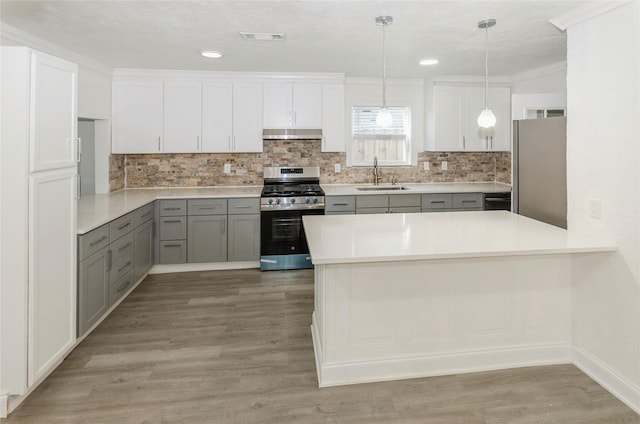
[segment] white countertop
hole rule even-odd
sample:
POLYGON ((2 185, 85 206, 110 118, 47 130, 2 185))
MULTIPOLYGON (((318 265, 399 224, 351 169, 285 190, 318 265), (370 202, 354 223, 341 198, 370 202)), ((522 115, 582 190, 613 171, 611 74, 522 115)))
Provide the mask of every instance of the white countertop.
MULTIPOLYGON (((511 191, 511 185, 501 183, 487 182, 485 183, 440 183, 408 184, 398 183, 395 187, 406 187, 406 190, 385 190, 363 191, 358 190, 359 187, 376 187, 372 184, 320 184, 326 196, 351 195, 397 194, 428 193, 456 193, 479 192, 487 193, 506 192, 511 191)), ((382 184, 377 188, 394 187, 388 184, 382 184)))
POLYGON ((613 251, 617 249, 614 244, 569 231, 505 211, 471 211, 467 212, 452 212, 358 215, 307 215, 303 217, 304 226, 313 264, 328 264, 483 257, 613 251))
POLYGON ((78 203, 77 234, 83 234, 130 212, 148 203, 158 199, 191 198, 207 198, 222 197, 226 198, 239 197, 259 197, 263 186, 226 186, 222 187, 194 188, 160 188, 138 189, 127 189, 107 194, 84 195, 78 203))

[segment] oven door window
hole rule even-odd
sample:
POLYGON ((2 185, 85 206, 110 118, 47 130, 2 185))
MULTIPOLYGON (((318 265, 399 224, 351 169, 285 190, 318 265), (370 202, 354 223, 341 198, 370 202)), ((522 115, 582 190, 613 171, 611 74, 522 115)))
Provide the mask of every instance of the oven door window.
POLYGON ((301 254, 308 253, 308 249, 302 221, 303 214, 323 214, 324 210, 298 210, 296 211, 263 211, 261 214, 261 255, 268 255, 301 254))

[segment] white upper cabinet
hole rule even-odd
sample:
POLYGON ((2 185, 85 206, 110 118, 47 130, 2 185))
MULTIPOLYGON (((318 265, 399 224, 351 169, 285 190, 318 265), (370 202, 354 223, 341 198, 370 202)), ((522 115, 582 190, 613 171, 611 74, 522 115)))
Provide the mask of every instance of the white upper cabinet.
POLYGON ((263 124, 265 128, 321 128, 322 124, 322 84, 316 83, 264 83, 264 97, 263 124))
POLYGON ((78 157, 79 141, 76 137, 77 119, 77 65, 39 52, 31 52, 31 65, 32 75, 31 82, 30 127, 29 147, 30 155, 30 171, 33 172, 74 166, 78 157))
POLYGON ((219 153, 240 152, 262 152, 262 84, 258 83, 230 82, 212 83, 203 84, 202 125, 202 151, 219 153))
POLYGON ((186 153, 201 151, 202 113, 202 84, 198 82, 164 82, 164 134, 163 153, 186 153))
POLYGON ((112 102, 112 153, 116 154, 127 153, 158 153, 162 151, 163 120, 163 81, 116 81, 113 83, 112 102))
POLYGON ((323 136, 321 148, 322 152, 345 152, 345 115, 344 84, 323 84, 322 91, 322 124, 323 136))
POLYGON ((488 106, 494 113, 496 117, 496 127, 489 129, 482 129, 478 127, 477 118, 484 106, 484 89, 480 86, 458 85, 435 85, 433 92, 434 127, 428 140, 428 150, 433 151, 509 151, 511 142, 510 91, 509 87, 489 87, 488 106))

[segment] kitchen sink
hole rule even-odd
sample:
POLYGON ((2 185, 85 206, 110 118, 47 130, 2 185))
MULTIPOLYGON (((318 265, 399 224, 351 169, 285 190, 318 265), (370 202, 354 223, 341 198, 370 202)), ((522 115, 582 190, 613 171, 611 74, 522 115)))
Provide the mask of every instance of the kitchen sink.
POLYGON ((393 191, 408 190, 408 188, 400 186, 373 186, 369 187, 358 187, 357 190, 362 191, 393 191))

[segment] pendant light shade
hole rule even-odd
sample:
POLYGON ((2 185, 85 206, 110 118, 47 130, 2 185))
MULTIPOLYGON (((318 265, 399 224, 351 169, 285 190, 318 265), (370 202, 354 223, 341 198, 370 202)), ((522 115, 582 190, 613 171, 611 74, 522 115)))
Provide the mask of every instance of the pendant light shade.
POLYGON ((488 88, 488 29, 496 24, 496 19, 488 19, 478 22, 478 28, 485 29, 485 81, 484 104, 484 108, 479 115, 477 120, 479 127, 486 128, 491 128, 495 126, 496 122, 496 118, 492 110, 488 108, 487 102, 488 88))
POLYGON ((393 22, 393 18, 390 16, 380 16, 376 18, 376 24, 382 26, 383 30, 382 46, 383 64, 383 84, 382 88, 383 96, 383 107, 379 111, 376 117, 376 124, 378 127, 387 128, 391 126, 393 121, 391 113, 386 104, 386 68, 385 45, 385 28, 393 22))

